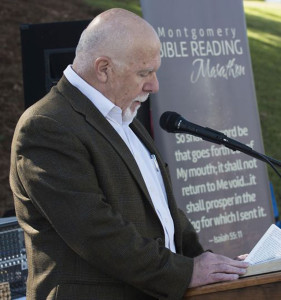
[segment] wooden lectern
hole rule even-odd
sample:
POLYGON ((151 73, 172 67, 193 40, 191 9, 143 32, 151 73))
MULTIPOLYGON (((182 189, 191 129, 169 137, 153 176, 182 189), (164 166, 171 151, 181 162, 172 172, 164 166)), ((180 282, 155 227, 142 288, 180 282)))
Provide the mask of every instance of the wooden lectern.
POLYGON ((249 277, 241 278, 235 281, 212 284, 200 287, 194 288, 189 289, 185 295, 184 300, 216 300, 220 299, 235 300, 251 299, 260 300, 281 300, 281 272, 277 272, 275 273, 263 274, 249 277))

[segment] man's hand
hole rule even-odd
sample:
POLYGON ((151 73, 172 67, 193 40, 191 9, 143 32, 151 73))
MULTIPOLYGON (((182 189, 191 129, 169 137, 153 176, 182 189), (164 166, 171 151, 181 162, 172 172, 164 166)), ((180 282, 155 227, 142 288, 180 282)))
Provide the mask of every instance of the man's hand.
POLYGON ((194 267, 191 282, 189 287, 195 287, 208 284, 217 282, 234 280, 239 278, 239 275, 244 275, 249 264, 245 262, 231 259, 227 257, 209 252, 205 252, 202 254, 194 258, 194 267))

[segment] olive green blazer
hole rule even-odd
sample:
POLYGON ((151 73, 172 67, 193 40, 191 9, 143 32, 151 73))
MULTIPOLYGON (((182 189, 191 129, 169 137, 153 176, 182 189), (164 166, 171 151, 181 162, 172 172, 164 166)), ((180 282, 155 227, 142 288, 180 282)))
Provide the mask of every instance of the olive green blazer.
POLYGON ((24 230, 28 261, 27 299, 128 300, 168 299, 173 300, 181 299, 189 284, 193 268, 193 257, 203 252, 193 228, 182 212, 177 209, 166 164, 162 160, 151 138, 139 121, 135 120, 130 126, 151 153, 156 155, 165 184, 170 210, 175 224, 175 239, 177 254, 172 253, 164 247, 164 233, 141 174, 135 160, 124 142, 109 123, 89 100, 63 77, 55 87, 43 98, 25 112, 20 119, 16 128, 12 145, 10 182, 14 197, 17 216, 20 224, 24 230))

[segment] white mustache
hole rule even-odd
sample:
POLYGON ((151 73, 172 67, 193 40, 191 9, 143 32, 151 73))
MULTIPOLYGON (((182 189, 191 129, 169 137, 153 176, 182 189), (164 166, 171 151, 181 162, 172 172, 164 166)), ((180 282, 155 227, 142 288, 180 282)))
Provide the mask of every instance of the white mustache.
POLYGON ((149 95, 149 93, 141 96, 136 97, 133 101, 134 102, 138 101, 139 102, 145 102, 147 99, 149 95))

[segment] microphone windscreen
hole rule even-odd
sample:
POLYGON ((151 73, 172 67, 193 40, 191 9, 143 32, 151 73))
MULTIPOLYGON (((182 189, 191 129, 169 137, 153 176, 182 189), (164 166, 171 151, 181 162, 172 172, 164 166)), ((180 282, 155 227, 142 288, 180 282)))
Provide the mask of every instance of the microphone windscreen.
POLYGON ((169 132, 174 132, 174 131, 177 127, 177 122, 180 117, 181 117, 178 113, 174 112, 166 111, 161 115, 159 123, 160 123, 161 128, 169 132))

